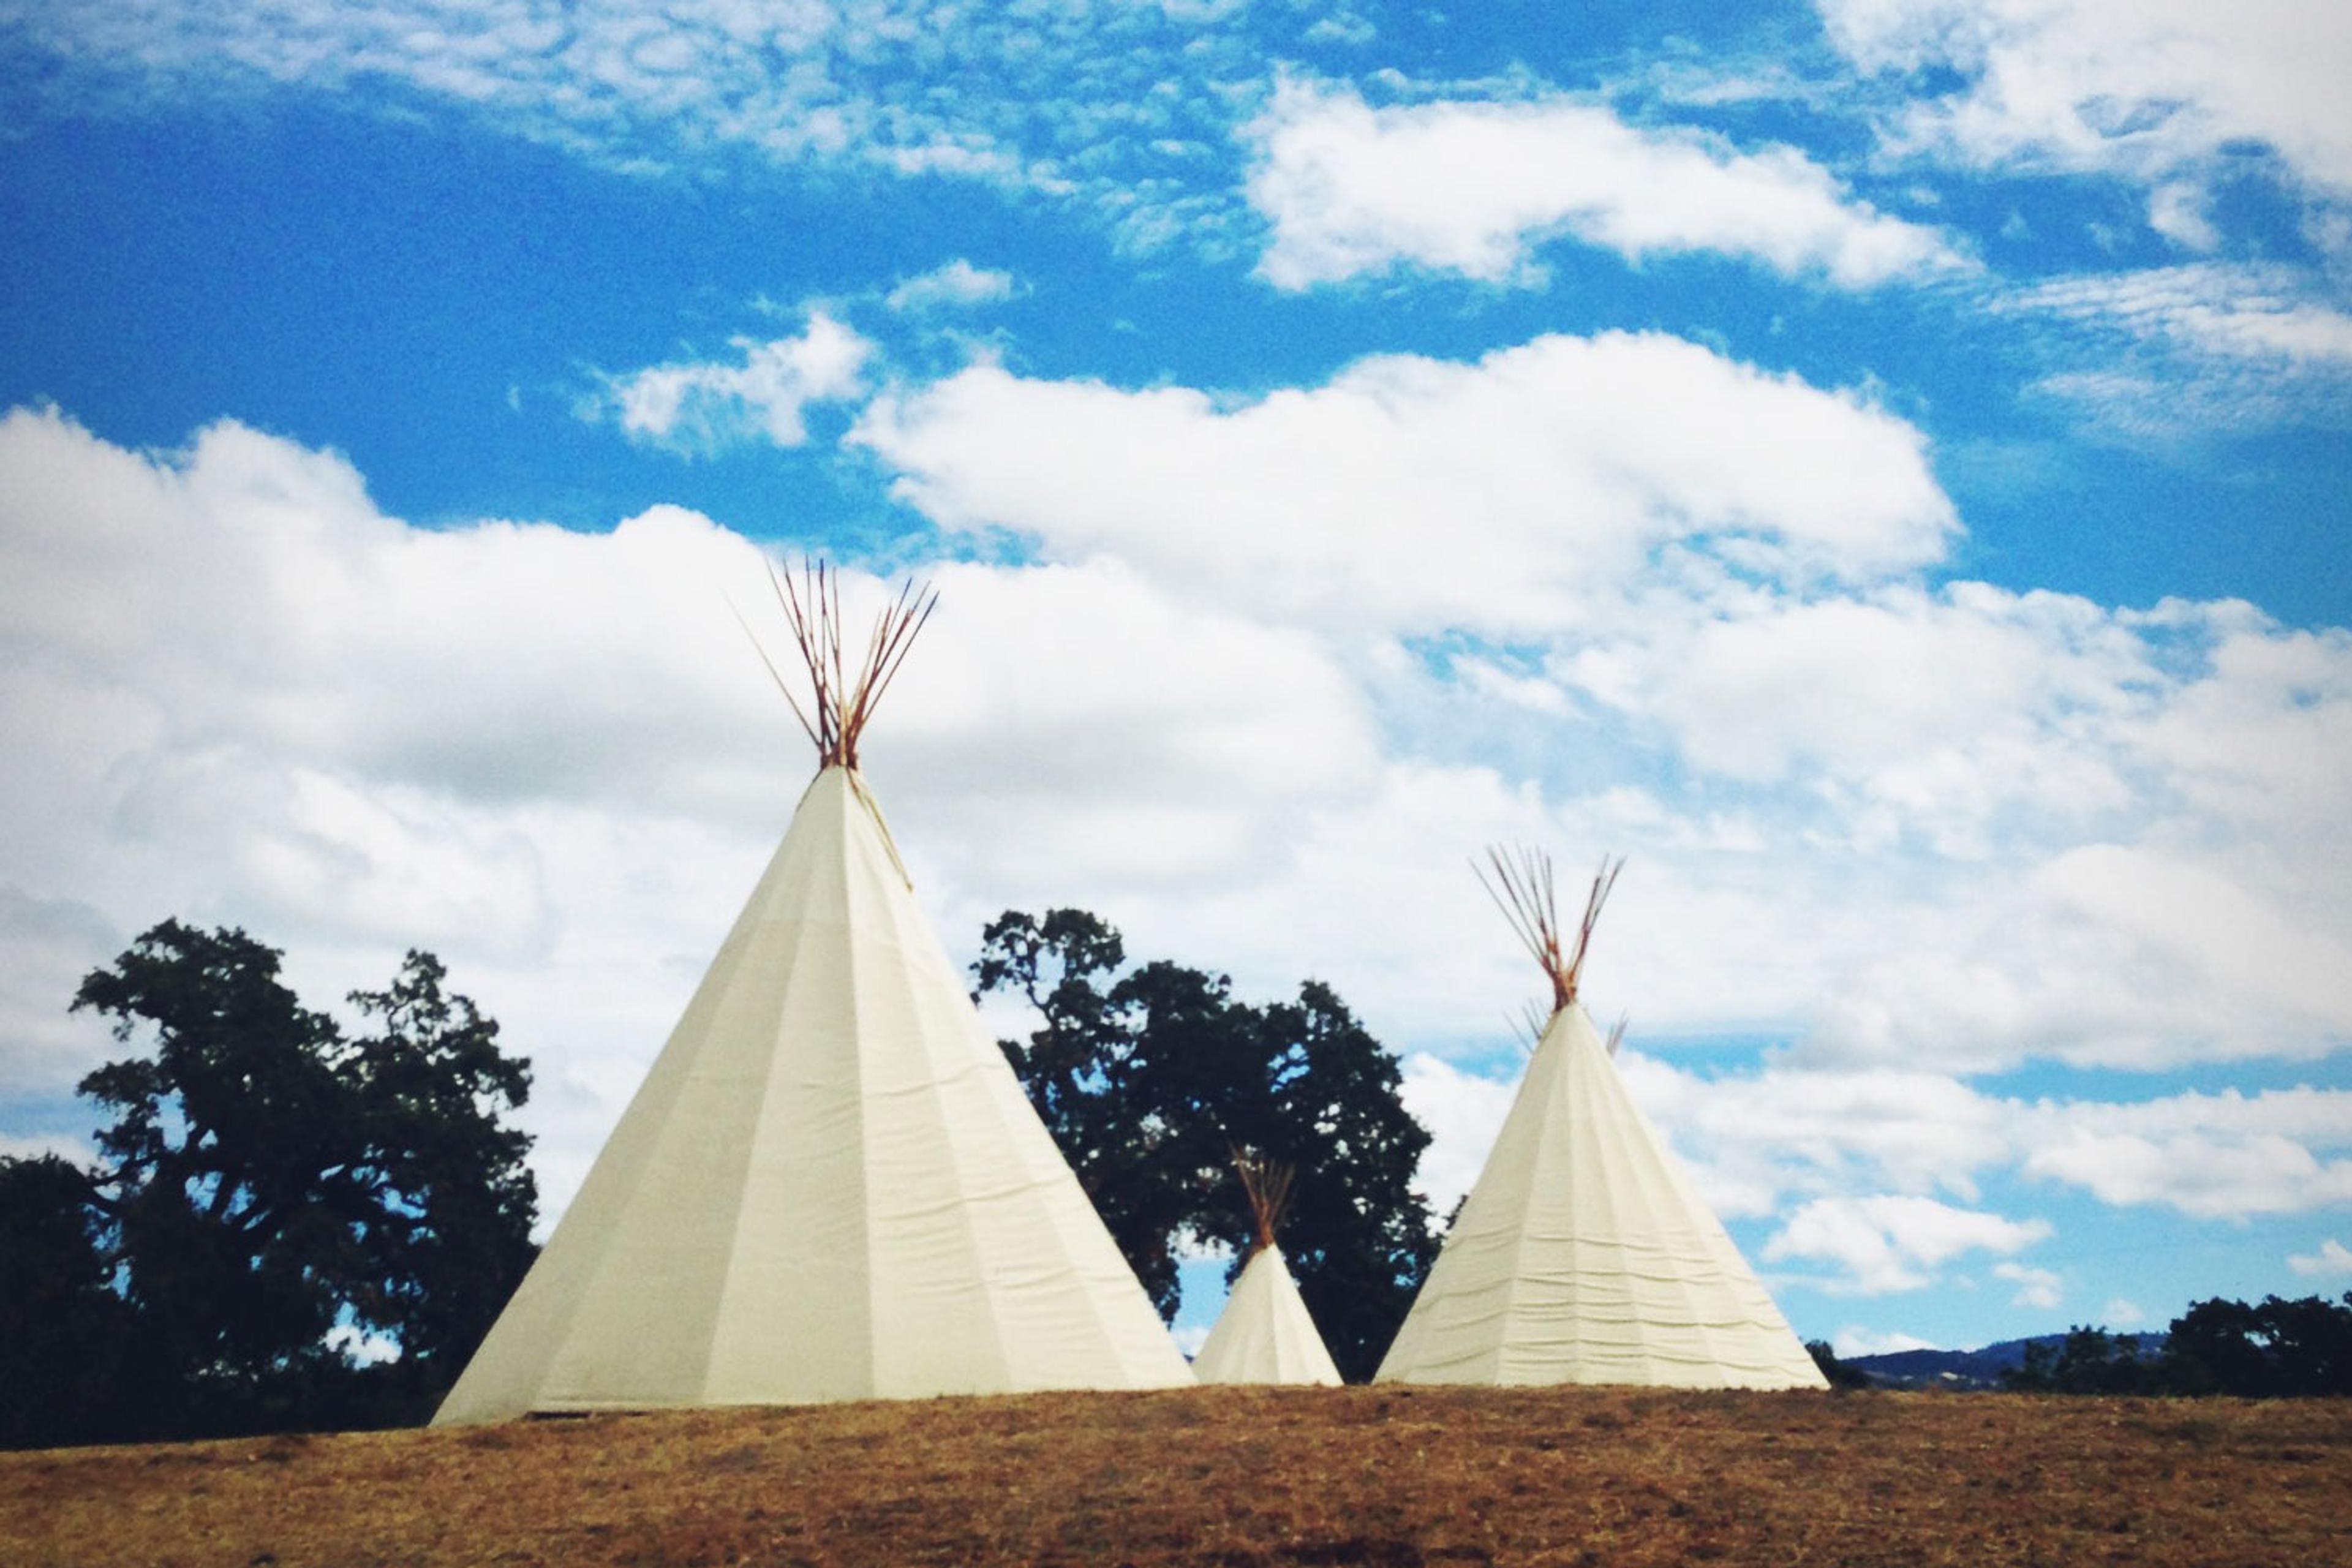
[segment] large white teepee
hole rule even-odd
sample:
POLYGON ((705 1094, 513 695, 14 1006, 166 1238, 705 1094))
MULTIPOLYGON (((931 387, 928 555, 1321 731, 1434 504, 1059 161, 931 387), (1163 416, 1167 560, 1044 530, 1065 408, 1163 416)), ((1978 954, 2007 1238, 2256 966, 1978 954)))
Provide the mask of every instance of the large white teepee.
POLYGON ((907 595, 885 616, 864 668, 843 670, 832 584, 813 577, 805 618, 798 590, 785 599, 816 686, 821 771, 681 1019, 535 1264, 437 1413, 436 1424, 505 1418, 529 1412, 772 1403, 1192 1384, 1184 1360, 1024 1095, 913 898, 886 825, 856 770, 857 735, 929 605, 907 595))
POLYGON ((1244 1156, 1235 1161, 1255 1224, 1256 1245, 1192 1368, 1200 1382, 1213 1384, 1284 1384, 1339 1385, 1342 1380, 1300 1296, 1274 1236, 1286 1205, 1292 1173, 1244 1156))
POLYGON ((1498 1138, 1375 1381, 1501 1384, 1604 1384, 1766 1389, 1827 1386, 1822 1374, 1666 1145, 1635 1107, 1576 992, 1584 952, 1614 871, 1597 877, 1573 954, 1561 955, 1548 862, 1528 854, 1516 866, 1495 855, 1508 914, 1553 981, 1555 1005, 1498 1138))

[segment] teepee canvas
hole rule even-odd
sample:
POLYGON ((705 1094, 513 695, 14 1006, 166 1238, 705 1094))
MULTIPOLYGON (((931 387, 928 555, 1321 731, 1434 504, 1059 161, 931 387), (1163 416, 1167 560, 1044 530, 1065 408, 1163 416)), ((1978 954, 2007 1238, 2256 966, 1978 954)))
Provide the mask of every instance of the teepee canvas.
POLYGON ((1342 1380, 1297 1289, 1275 1237, 1286 1207, 1293 1173, 1245 1155, 1234 1161, 1255 1223, 1255 1245, 1192 1367, 1197 1379, 1207 1384, 1290 1384, 1338 1385, 1342 1380))
POLYGON ((1770 1389, 1826 1386, 1822 1374, 1666 1145, 1629 1098, 1613 1061, 1576 994, 1585 952, 1614 871, 1597 877, 1572 953, 1562 956, 1548 861, 1527 854, 1515 865, 1497 852, 1498 900, 1552 981, 1555 1002, 1498 1138, 1375 1380, 1496 1384, 1605 1384, 1770 1389))
POLYGON ((435 1417, 437 1425, 548 1412, 1185 1384, 1193 1381, 1180 1352, 988 1034, 916 901, 883 818, 856 770, 858 735, 929 606, 909 592, 885 613, 864 666, 843 666, 836 590, 821 572, 780 594, 815 687, 814 721, 802 715, 822 760, 785 836, 677 1025, 536 1262, 435 1417))

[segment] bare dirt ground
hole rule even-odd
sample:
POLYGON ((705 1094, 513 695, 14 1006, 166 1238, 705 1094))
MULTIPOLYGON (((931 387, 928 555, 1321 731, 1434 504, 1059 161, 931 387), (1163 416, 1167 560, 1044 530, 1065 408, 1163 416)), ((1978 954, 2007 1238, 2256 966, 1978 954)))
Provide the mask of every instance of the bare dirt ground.
POLYGON ((622 1415, 441 1430, 0 1454, 0 1563, 365 1568, 373 1564, 1213 1564, 1230 1568, 1303 1564, 2127 1564, 2302 1568, 2352 1563, 2352 1401, 2251 1403, 1899 1394, 1748 1395, 1618 1390, 1344 1389, 1086 1394, 622 1415))

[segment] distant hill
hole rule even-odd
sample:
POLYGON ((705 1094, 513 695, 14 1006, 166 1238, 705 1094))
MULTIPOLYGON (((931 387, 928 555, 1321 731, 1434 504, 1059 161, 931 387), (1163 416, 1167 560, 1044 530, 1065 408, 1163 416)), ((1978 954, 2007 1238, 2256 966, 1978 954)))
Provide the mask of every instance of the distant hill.
MULTIPOLYGON (((2057 1348, 2067 1337, 2063 1332, 1997 1342, 1971 1351, 1921 1349, 1842 1359, 1844 1364, 1864 1372, 1883 1386, 1907 1388, 1995 1389, 2000 1387, 2002 1375, 2021 1366, 2028 1348, 2038 1344, 2057 1348)), ((2159 1331, 2114 1336, 2118 1342, 2129 1342, 2143 1356, 2160 1350, 2167 1337, 2159 1331)))

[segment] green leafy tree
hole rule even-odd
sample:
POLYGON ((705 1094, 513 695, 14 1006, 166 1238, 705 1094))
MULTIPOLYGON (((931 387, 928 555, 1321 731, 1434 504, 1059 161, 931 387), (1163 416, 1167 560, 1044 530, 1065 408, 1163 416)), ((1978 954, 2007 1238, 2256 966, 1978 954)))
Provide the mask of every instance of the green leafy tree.
POLYGON ((1027 1039, 1002 1042, 1033 1101, 1163 1316, 1178 1307, 1177 1248, 1186 1235, 1230 1243, 1238 1254, 1251 1234, 1247 1211, 1229 1164, 1236 1148, 1249 1148, 1299 1173, 1282 1243, 1304 1297, 1345 1376, 1367 1378, 1378 1364, 1435 1251, 1425 1200, 1411 1185, 1429 1135, 1401 1105, 1397 1064, 1324 984, 1306 982, 1295 1000, 1257 1007, 1234 999, 1228 979, 1163 961, 1129 967, 1118 932, 1087 911, 1055 909, 1041 918, 1012 910, 987 925, 975 973, 981 994, 1007 990, 1029 1000, 1042 1020, 1027 1039))
POLYGON ((99 1359, 124 1369, 111 1400, 113 1436, 135 1436, 380 1422, 421 1416, 462 1365, 531 1261, 536 1186, 523 1161, 530 1140, 499 1121, 528 1096, 529 1064, 499 1051, 495 1023, 442 987, 446 973, 433 955, 412 952, 388 988, 350 998, 373 1032, 350 1040, 330 1016, 305 1007, 279 978, 280 953, 236 930, 203 931, 167 920, 82 983, 72 1006, 107 1016, 119 1041, 145 1048, 89 1073, 79 1089, 108 1113, 93 1170, 7 1168, 0 1184, 0 1236, 49 1256, 63 1297, 0 1289, 47 1334, 136 1341, 137 1355, 99 1359), (361 1367, 349 1349, 355 1336, 383 1336, 399 1348, 389 1363, 361 1367))

